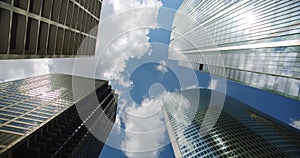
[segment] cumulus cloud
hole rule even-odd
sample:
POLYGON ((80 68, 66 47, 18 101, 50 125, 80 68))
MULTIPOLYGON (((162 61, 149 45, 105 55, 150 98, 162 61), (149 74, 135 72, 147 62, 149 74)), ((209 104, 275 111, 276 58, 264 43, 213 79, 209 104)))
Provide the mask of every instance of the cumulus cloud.
POLYGON ((159 149, 165 145, 163 144, 167 144, 166 139, 166 129, 164 125, 163 116, 160 110, 163 102, 159 99, 145 99, 140 106, 133 104, 126 108, 126 115, 121 116, 123 121, 125 125, 125 130, 126 132, 124 140, 122 141, 121 148, 125 153, 129 157, 159 157, 159 149))
POLYGON ((169 72, 168 71, 166 64, 166 61, 165 60, 161 60, 159 65, 157 66, 157 70, 163 73, 169 72))
POLYGON ((288 125, 290 125, 300 130, 300 119, 298 120, 294 120, 288 125))
POLYGON ((116 13, 121 12, 132 9, 133 8, 149 7, 150 5, 150 7, 157 6, 159 3, 160 7, 162 5, 160 1, 156 0, 129 0, 125 1, 121 0, 109 0, 111 1, 107 1, 112 4, 113 4, 114 12, 116 13))
POLYGON ((124 153, 129 157, 158 157, 160 149, 166 145, 170 143, 168 139, 166 134, 166 130, 164 118, 161 109, 162 107, 167 106, 169 112, 174 113, 174 115, 178 121, 184 121, 182 113, 181 113, 189 104, 188 100, 176 93, 163 92, 163 94, 157 97, 153 98, 147 98, 143 100, 140 106, 133 104, 125 108, 126 115, 121 116, 123 121, 124 121, 126 134, 124 139, 121 145, 121 149, 126 152, 124 153))
MULTIPOLYGON (((71 59, 49 59, 5 61, 0 62, 1 79, 10 80, 29 77, 41 74, 46 74, 50 72, 57 72, 77 75, 89 77, 94 77, 113 81, 126 88, 132 86, 132 82, 127 80, 126 71, 127 64, 130 59, 139 58, 146 54, 150 55, 152 51, 148 35, 151 29, 159 28, 157 17, 159 8, 162 6, 162 2, 158 0, 108 0, 103 2, 103 9, 106 15, 101 15, 97 40, 96 53, 94 57, 71 59)), ((164 126, 163 118, 159 110, 162 103, 159 99, 144 99, 141 105, 130 104, 121 97, 118 107, 118 114, 115 126, 120 128, 113 128, 121 130, 121 126, 124 122, 127 131, 135 131, 133 132, 126 132, 121 146, 111 146, 113 147, 120 148, 126 151, 127 156, 132 157, 132 153, 127 150, 140 151, 140 147, 154 149, 158 150, 146 152, 137 156, 152 157, 157 157, 159 154, 159 149, 166 139, 165 134, 166 130, 164 126), (152 117, 139 119, 126 114, 125 111, 129 113, 143 115, 156 113, 152 117), (144 134, 137 134, 150 131, 155 130, 154 134, 146 138, 144 134)), ((77 52, 85 52, 82 45, 77 52)), ((117 93, 123 93, 122 89, 117 89, 117 93)), ((115 90, 115 85, 113 85, 115 90)))
POLYGON ((7 81, 19 79, 26 78, 33 76, 35 76, 49 73, 52 65, 53 65, 52 61, 48 59, 27 59, 25 60, 2 60, 0 63, 0 77, 3 81, 7 81))
MULTIPOLYGON (((96 48, 96 53, 95 57, 71 59, 49 59, 27 60, 15 60, 1 61, 1 74, 0 78, 4 80, 9 80, 23 78, 41 74, 46 74, 50 72, 59 72, 69 74, 79 75, 89 77, 93 77, 117 81, 118 84, 124 87, 129 87, 133 84, 124 75, 128 60, 135 58, 139 58, 146 54, 150 54, 152 50, 149 41, 149 31, 158 27, 157 16, 158 18, 158 11, 162 4, 160 0, 130 0, 126 1, 118 0, 109 0, 103 2, 103 15, 101 15, 101 21, 99 25, 97 45, 96 48)), ((83 46, 87 42, 83 42, 81 47, 79 48, 78 53, 86 51, 83 46)), ((97 27, 93 29, 98 29, 97 27)))
MULTIPOLYGON (((122 88, 129 88, 133 86, 131 80, 129 82, 126 70, 128 61, 135 58, 140 58, 145 55, 150 55, 152 51, 148 36, 150 29, 154 29, 158 27, 157 16, 158 18, 158 11, 162 4, 159 0, 130 0, 126 1, 120 0, 110 0, 108 1, 104 1, 104 6, 109 6, 113 11, 111 14, 107 13, 105 18, 103 18, 99 26, 99 31, 96 52, 95 62, 96 67, 95 72, 92 68, 90 71, 100 78, 110 80, 113 84, 117 83, 118 85, 113 85, 118 92, 123 93, 122 88)), ((165 130, 163 118, 160 112, 161 101, 154 99, 145 99, 140 106, 133 103, 129 103, 125 96, 121 96, 118 107, 116 123, 113 129, 121 138, 120 146, 112 146, 121 149, 129 157, 157 157, 159 154, 159 149, 165 140, 165 130), (150 117, 143 117, 151 114, 155 114, 150 117)), ((82 66, 79 61, 77 65, 82 66)))
POLYGON ((124 74, 127 66, 127 62, 131 59, 135 58, 139 58, 146 54, 150 54, 152 50, 149 41, 149 36, 148 36, 150 29, 158 28, 157 16, 158 18, 158 11, 162 4, 159 0, 131 0, 127 1, 117 0, 112 0, 110 1, 105 1, 105 4, 110 6, 113 10, 113 14, 107 17, 101 21, 99 28, 99 33, 97 46, 96 51, 98 62, 96 75, 98 77, 110 80, 115 80, 120 85, 127 88, 132 86, 132 82, 127 80, 124 74))
MULTIPOLYGON (((132 82, 127 79, 126 72, 127 63, 130 59, 139 58, 146 54, 152 54, 151 45, 149 42, 149 36, 148 36, 150 29, 154 29, 158 27, 157 16, 158 18, 158 11, 162 4, 159 0, 129 0, 129 1, 113 0, 103 1, 103 14, 100 19, 99 27, 94 28, 95 30, 99 28, 97 40, 96 53, 94 57, 87 57, 89 58, 82 57, 74 59, 49 59, 52 63, 49 72, 57 72, 104 79, 112 81, 126 88, 132 87, 132 82)), ((77 54, 85 53, 84 45, 87 44, 85 40, 78 49, 77 54)), ((45 71, 46 74, 49 71, 45 71)))

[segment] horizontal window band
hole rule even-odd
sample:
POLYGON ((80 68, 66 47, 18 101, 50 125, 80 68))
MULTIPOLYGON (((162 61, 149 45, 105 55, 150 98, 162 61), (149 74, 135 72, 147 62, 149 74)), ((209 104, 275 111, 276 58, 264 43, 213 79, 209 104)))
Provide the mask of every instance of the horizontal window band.
POLYGON ((268 48, 279 47, 296 46, 300 46, 300 40, 290 40, 288 41, 271 42, 265 43, 260 43, 244 45, 232 46, 216 48, 202 49, 193 50, 189 51, 175 52, 169 52, 169 54, 179 54, 177 53, 184 54, 194 53, 203 52, 219 51, 234 50, 253 49, 260 48, 268 48))

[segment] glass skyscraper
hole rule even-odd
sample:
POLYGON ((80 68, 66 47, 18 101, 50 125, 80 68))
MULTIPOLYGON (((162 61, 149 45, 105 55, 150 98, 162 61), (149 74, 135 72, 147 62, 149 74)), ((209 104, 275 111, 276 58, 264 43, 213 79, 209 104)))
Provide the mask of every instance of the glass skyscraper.
POLYGON ((0 35, 1 39, 0 44, 0 59, 14 59, 37 58, 59 58, 85 56, 91 56, 95 54, 95 50, 98 26, 102 4, 102 0, 0 0, 0 35))
POLYGON ((169 55, 169 59, 178 60, 181 65, 185 66, 187 61, 195 69, 233 80, 253 87, 269 91, 295 99, 300 100, 300 92, 299 94, 300 81, 300 1, 286 0, 212 0, 208 1, 200 0, 185 0, 176 13, 174 18, 170 42, 169 55))
POLYGON ((181 105, 185 108, 178 108, 174 110, 174 105, 165 105, 163 111, 168 131, 175 155, 177 158, 206 157, 295 157, 299 157, 300 153, 300 132, 292 127, 290 127, 270 117, 265 115, 243 103, 228 96, 225 96, 224 106, 215 105, 209 106, 210 100, 212 95, 220 96, 225 95, 215 91, 206 89, 189 89, 179 93, 184 98, 189 101, 189 105, 181 105), (220 114, 215 122, 211 117, 206 117, 206 115, 214 115, 221 110, 220 114), (200 93, 199 98, 195 97, 200 93))
POLYGON ((6 82, 0 84, 0 157, 14 158, 23 157, 97 157, 101 150, 115 120, 117 105, 117 96, 108 84, 108 81, 92 79, 61 74, 48 74, 14 81, 6 82), (98 131, 95 136, 92 131, 98 131))

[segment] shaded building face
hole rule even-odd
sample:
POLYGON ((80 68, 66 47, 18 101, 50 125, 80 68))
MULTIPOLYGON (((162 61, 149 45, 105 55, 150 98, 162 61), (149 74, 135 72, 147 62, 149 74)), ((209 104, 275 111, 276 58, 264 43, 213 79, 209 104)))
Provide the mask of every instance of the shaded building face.
POLYGON ((178 60, 183 66, 188 65, 186 62, 190 63, 194 69, 206 72, 223 77, 257 88, 269 91, 295 99, 300 100, 299 86, 300 84, 300 49, 299 45, 300 39, 300 26, 299 22, 300 16, 300 1, 275 1, 253 0, 249 1, 227 0, 202 1, 196 0, 185 0, 176 13, 173 23, 169 53, 169 59, 178 60))
POLYGON ((265 115, 230 97, 226 96, 224 106, 209 106, 210 98, 212 93, 219 93, 214 91, 203 89, 194 89, 184 91, 181 93, 183 97, 187 98, 192 104, 186 107, 184 111, 181 110, 184 116, 179 119, 174 111, 167 110, 173 105, 166 105, 164 112, 168 130, 176 157, 297 157, 300 153, 300 132, 270 117, 265 115), (196 99, 193 94, 200 92, 200 96, 198 104, 194 103, 196 99), (216 121, 212 117, 206 117, 217 113, 221 111, 216 121))
POLYGON ((0 35, 1 39, 0 44, 0 59, 13 59, 36 58, 57 58, 81 56, 90 56, 95 54, 95 49, 97 34, 97 26, 99 22, 101 6, 102 2, 98 0, 89 0, 85 1, 81 0, 5 0, 0 2, 0 35))
POLYGON ((50 74, 30 78, 7 82, 0 84, 0 157, 65 157, 69 156, 76 157, 97 157, 101 150, 115 120, 117 105, 117 97, 108 85, 108 81, 92 79, 60 74, 50 74), (99 131, 97 135, 93 135, 90 131, 99 131), (85 83, 93 84, 90 89, 85 83))

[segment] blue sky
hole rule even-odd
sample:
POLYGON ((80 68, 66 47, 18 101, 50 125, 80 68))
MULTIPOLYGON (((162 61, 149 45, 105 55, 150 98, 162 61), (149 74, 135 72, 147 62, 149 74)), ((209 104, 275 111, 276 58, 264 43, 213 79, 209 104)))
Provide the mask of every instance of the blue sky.
MULTIPOLYGON (((217 85, 223 80, 215 76, 211 77, 209 74, 197 71, 193 71, 183 67, 178 66, 176 61, 169 60, 167 59, 168 47, 170 37, 170 33, 173 16, 172 12, 168 12, 164 10, 160 10, 158 16, 158 24, 164 26, 162 29, 151 29, 148 35, 151 44, 152 54, 150 55, 145 54, 140 58, 133 58, 128 61, 126 71, 122 73, 126 79, 132 81, 133 87, 128 90, 125 98, 130 101, 134 102, 138 105, 142 104, 144 99, 151 97, 151 90, 158 94, 162 93, 164 91, 172 92, 190 87, 202 87, 206 88, 211 86, 210 84, 212 79, 216 81, 215 89, 218 90, 218 87, 222 87, 224 85, 217 85), (164 71, 160 71, 156 68, 160 65, 165 67, 164 71), (185 79, 184 83, 180 82, 180 77, 185 79), (186 77, 191 75, 189 74, 195 74, 195 77, 186 77), (153 85, 155 85, 153 90, 151 89, 153 85)), ((227 95, 231 96, 257 109, 262 111, 271 116, 287 124, 291 123, 291 120, 300 120, 299 113, 300 113, 299 102, 295 100, 280 96, 275 94, 250 87, 231 81, 226 81, 226 91, 227 95)), ((109 146, 105 146, 100 156, 101 158, 110 157, 126 157, 129 156, 122 151, 109 146)), ((168 144, 158 150, 159 152, 158 157, 174 157, 171 145, 168 144)), ((181 0, 174 1, 162 0, 163 7, 177 9, 181 3, 181 0)), ((125 128, 125 123, 121 121, 121 128, 125 128)), ((136 157, 144 157, 144 156, 137 154, 136 157)), ((113 135, 115 138, 121 135, 113 135)), ((166 137, 168 137, 167 133, 164 133, 166 137)), ((121 89, 123 88, 116 86, 121 89)))
POLYGON ((101 18, 103 21, 100 25, 98 46, 95 58, 65 59, 44 59, 0 61, 0 67, 1 73, 0 80, 10 80, 55 72, 57 72, 97 78, 108 79, 113 86, 120 95, 119 102, 119 109, 116 123, 107 142, 100 156, 101 158, 114 157, 118 158, 127 157, 174 157, 171 145, 159 111, 160 103, 158 98, 163 96, 164 92, 172 92, 192 87, 212 88, 218 90, 226 87, 226 93, 231 96, 287 124, 300 119, 300 105, 298 101, 284 97, 268 92, 236 83, 232 81, 226 81, 222 83, 222 79, 205 73, 178 66, 176 61, 168 60, 168 47, 172 22, 174 14, 183 0, 163 0, 160 2, 156 0, 110 0, 104 1, 101 18), (133 132, 146 132, 146 134, 141 136, 133 132), (151 133, 153 130, 157 130, 157 132, 151 133), (160 8, 158 11, 154 8, 160 8))
MULTIPOLYGON (((134 58, 129 61, 127 67, 127 71, 133 70, 128 77, 129 77, 129 80, 133 81, 134 87, 128 91, 131 96, 130 100, 138 104, 141 104, 142 100, 151 96, 149 93, 150 86, 158 83, 162 86, 154 87, 154 93, 158 93, 164 90, 171 92, 176 91, 181 89, 179 82, 176 75, 168 66, 172 65, 172 70, 175 67, 181 69, 178 71, 186 71, 181 68, 176 66, 178 62, 168 60, 168 46, 170 37, 172 21, 175 11, 173 10, 167 15, 162 13, 167 11, 159 11, 158 19, 158 23, 164 26, 164 28, 158 29, 151 29, 149 33, 150 40, 148 41, 152 43, 152 50, 153 50, 151 55, 144 55, 141 59, 134 58), (161 63, 162 60, 168 62, 163 64, 165 64, 167 72, 163 72, 156 69, 161 63), (135 66, 138 65, 138 67, 135 66)), ((103 158, 110 157, 127 157, 124 152, 113 147, 105 145, 99 157, 103 158)), ((174 157, 173 151, 170 143, 164 147, 157 150, 159 151, 158 157, 174 157)), ((181 0, 169 1, 171 0, 162 0, 163 6, 171 9, 177 9, 181 3, 181 0)), ((167 132, 164 132, 165 136, 168 137, 167 132)), ((120 126, 124 128, 124 123, 120 126)), ((143 157, 141 154, 139 157, 143 157)))

